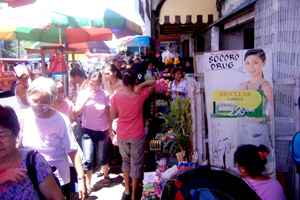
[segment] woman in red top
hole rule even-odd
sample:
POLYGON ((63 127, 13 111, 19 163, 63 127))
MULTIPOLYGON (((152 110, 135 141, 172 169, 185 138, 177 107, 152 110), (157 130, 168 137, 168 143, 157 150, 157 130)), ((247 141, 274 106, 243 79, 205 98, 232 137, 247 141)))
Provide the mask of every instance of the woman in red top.
POLYGON ((111 119, 119 118, 116 132, 120 151, 122 158, 122 169, 125 181, 125 190, 124 195, 125 199, 130 199, 130 176, 132 179, 132 192, 131 199, 136 199, 136 191, 139 179, 142 175, 141 168, 144 161, 145 132, 143 121, 143 104, 153 90, 155 84, 154 80, 149 81, 136 85, 137 81, 137 75, 134 70, 128 69, 124 71, 123 82, 124 86, 123 91, 116 94, 111 98, 111 119))

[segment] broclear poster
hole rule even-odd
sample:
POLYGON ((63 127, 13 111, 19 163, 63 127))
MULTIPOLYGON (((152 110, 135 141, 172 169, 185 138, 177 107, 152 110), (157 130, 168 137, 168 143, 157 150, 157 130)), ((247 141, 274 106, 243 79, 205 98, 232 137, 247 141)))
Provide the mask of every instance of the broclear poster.
POLYGON ((270 153, 267 158, 268 162, 266 166, 268 174, 274 174, 275 170, 275 161, 274 148, 275 140, 273 106, 274 108, 273 93, 272 70, 272 55, 270 51, 259 49, 224 51, 204 53, 204 59, 205 67, 204 71, 205 83, 206 107, 208 121, 210 161, 212 165, 233 169, 235 168, 233 156, 236 149, 239 145, 248 144, 252 144, 258 146, 262 144, 268 148, 270 153))

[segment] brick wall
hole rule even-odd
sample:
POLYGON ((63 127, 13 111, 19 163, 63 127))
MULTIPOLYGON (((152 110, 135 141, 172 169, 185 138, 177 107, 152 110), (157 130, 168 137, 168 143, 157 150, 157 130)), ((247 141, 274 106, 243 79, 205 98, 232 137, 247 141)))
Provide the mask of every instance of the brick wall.
MULTIPOLYGON (((300 59, 300 0, 257 0, 255 7, 255 48, 272 49, 273 53, 273 79, 299 79, 300 59)), ((274 90, 275 116, 280 117, 291 117, 295 119, 295 121, 299 121, 298 112, 299 110, 297 104, 299 93, 299 85, 274 85, 274 90)))

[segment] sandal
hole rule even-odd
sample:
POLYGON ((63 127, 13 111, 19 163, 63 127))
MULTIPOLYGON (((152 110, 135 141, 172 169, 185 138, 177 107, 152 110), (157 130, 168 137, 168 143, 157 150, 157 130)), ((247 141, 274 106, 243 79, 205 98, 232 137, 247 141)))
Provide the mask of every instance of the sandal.
POLYGON ((104 178, 103 185, 103 187, 109 187, 110 186, 112 182, 110 178, 104 178))
POLYGON ((124 199, 125 200, 131 200, 131 195, 128 195, 124 192, 126 191, 124 191, 122 200, 124 199))

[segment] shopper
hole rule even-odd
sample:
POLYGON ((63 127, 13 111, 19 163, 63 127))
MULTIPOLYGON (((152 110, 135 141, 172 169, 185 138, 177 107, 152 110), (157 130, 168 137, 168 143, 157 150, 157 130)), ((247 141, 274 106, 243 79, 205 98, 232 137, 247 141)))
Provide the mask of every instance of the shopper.
POLYGON ((174 80, 172 81, 168 84, 168 90, 166 94, 167 97, 171 97, 175 102, 176 98, 180 98, 185 99, 186 97, 187 89, 187 85, 186 80, 183 80, 182 77, 182 68, 173 68, 174 80))
MULTIPOLYGON (((16 139, 18 135, 20 128, 17 117, 14 111, 11 107, 4 107, 0 104, 0 144, 1 148, 0 153, 0 199, 5 200, 12 200, 23 199, 32 200, 39 199, 39 195, 35 189, 28 175, 26 164, 26 158, 28 151, 21 149, 21 150, 16 148, 16 139)), ((37 179, 39 183, 39 188, 42 195, 47 199, 64 199, 64 198, 59 188, 55 182, 51 169, 43 156, 37 153, 36 158, 36 169, 37 179)))
POLYGON ((268 153, 266 146, 262 145, 258 147, 253 145, 243 145, 238 148, 234 154, 234 158, 235 164, 237 168, 247 184, 253 189, 262 200, 286 200, 283 189, 279 182, 275 179, 269 177, 269 176, 261 174, 265 171, 265 165, 267 162, 266 158, 268 153))
POLYGON ((103 186, 106 187, 110 186, 111 182, 108 173, 108 166, 107 149, 109 134, 111 131, 110 108, 109 103, 109 94, 100 88, 102 81, 102 77, 101 72, 97 71, 93 71, 89 76, 88 83, 89 87, 79 92, 76 103, 76 109, 77 115, 82 115, 82 136, 81 140, 83 153, 84 155, 83 168, 87 176, 86 182, 88 189, 88 193, 92 193, 91 181, 93 165, 94 151, 95 150, 98 162, 102 167, 104 175, 104 181, 103 186))
POLYGON ((55 82, 52 79, 41 77, 33 81, 27 91, 27 97, 31 108, 24 110, 20 115, 21 134, 21 139, 24 149, 29 150, 33 149, 39 151, 44 156, 46 160, 51 166, 55 166, 57 169, 54 173, 59 180, 64 195, 65 195, 68 200, 70 197, 69 185, 70 181, 70 173, 67 155, 69 156, 77 172, 79 183, 79 194, 83 200, 86 196, 86 192, 85 177, 80 157, 77 150, 78 146, 73 133, 70 121, 67 116, 51 108, 53 102, 57 97, 57 90, 55 82))
POLYGON ((23 65, 18 65, 14 67, 15 75, 16 73, 17 81, 15 87, 15 95, 18 102, 20 106, 20 109, 24 109, 29 107, 29 103, 28 103, 26 94, 28 86, 29 72, 27 66, 23 65))
POLYGON ((115 119, 119 116, 118 124, 116 132, 117 132, 118 143, 122 159, 122 169, 125 181, 125 185, 124 198, 127 199, 136 199, 136 191, 139 180, 142 176, 141 168, 144 161, 145 132, 143 121, 143 104, 153 90, 155 84, 155 80, 144 82, 138 85, 136 85, 138 77, 135 71, 131 69, 125 70, 123 78, 124 90, 114 95, 111 100, 111 120, 115 119), (132 192, 130 196, 130 176, 132 179, 132 192))

